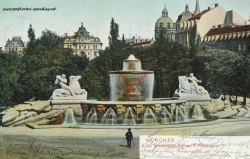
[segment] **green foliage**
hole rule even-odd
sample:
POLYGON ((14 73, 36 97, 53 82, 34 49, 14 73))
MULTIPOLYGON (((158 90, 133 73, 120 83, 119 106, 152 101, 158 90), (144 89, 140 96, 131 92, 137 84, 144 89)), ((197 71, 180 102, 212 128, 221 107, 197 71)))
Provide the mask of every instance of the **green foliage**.
POLYGON ((237 55, 236 53, 236 58, 233 64, 232 65, 232 73, 230 78, 231 80, 231 84, 233 88, 233 93, 237 95, 242 95, 244 100, 243 101, 243 105, 246 105, 246 98, 249 97, 250 97, 250 54, 248 53, 238 53, 237 55))
POLYGON ((200 44, 201 38, 199 34, 197 32, 197 26, 195 23, 194 27, 191 28, 189 42, 189 54, 190 58, 191 62, 190 60, 190 65, 192 68, 192 72, 196 74, 198 70, 197 69, 196 65, 197 65, 195 61, 196 57, 199 53, 200 51, 201 53, 200 44))
POLYGON ((81 56, 76 56, 72 54, 72 50, 68 49, 64 49, 62 44, 63 40, 62 38, 58 36, 54 33, 48 30, 42 31, 42 36, 32 42, 35 45, 29 45, 25 51, 24 55, 22 58, 22 68, 24 72, 19 80, 19 82, 21 85, 17 92, 16 99, 15 97, 16 102, 22 102, 31 98, 34 96, 38 99, 43 100, 49 99, 53 91, 57 87, 53 86, 55 76, 64 73, 69 77, 71 75, 82 75, 83 72, 89 61, 85 55, 81 56), (33 47, 32 49, 29 47, 33 47))
POLYGON ((28 30, 28 36, 29 40, 27 44, 27 48, 32 50, 35 44, 34 45, 35 39, 35 33, 34 29, 33 29, 31 24, 30 23, 30 28, 28 30))
POLYGON ((120 44, 116 44, 120 42, 119 41, 117 38, 119 37, 119 25, 116 23, 115 22, 113 18, 112 17, 110 24, 111 22, 110 27, 110 32, 109 41, 109 45, 110 49, 117 49, 114 47, 116 47, 120 44))
POLYGON ((18 82, 19 79, 23 71, 21 68, 21 57, 16 53, 6 53, 0 52, 0 95, 0 103, 6 105, 11 105, 13 104, 12 100, 14 99, 14 95, 16 91, 20 86, 20 85, 18 82))
POLYGON ((188 51, 187 48, 177 43, 173 42, 167 37, 164 34, 164 33, 163 29, 160 33, 158 38, 154 44, 154 48, 155 50, 153 55, 155 59, 155 64, 153 70, 155 74, 155 85, 154 90, 155 88, 154 95, 156 97, 168 97, 172 96, 176 88, 178 88, 178 76, 183 75, 185 75, 188 71, 189 73, 191 69, 188 64, 190 60, 189 59, 188 51))
POLYGON ((227 51, 219 50, 213 50, 209 49, 200 53, 200 55, 196 58, 195 62, 199 68, 198 74, 202 79, 202 80, 209 92, 215 94, 219 94, 240 95, 246 98, 250 92, 249 88, 250 84, 250 61, 249 54, 245 53, 236 53, 227 51))

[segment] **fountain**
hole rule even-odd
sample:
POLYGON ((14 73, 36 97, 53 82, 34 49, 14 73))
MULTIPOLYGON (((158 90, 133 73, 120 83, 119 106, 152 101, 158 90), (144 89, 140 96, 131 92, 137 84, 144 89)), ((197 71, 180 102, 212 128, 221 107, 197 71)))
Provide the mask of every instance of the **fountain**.
POLYGON ((136 124, 135 119, 132 108, 130 107, 129 107, 125 110, 123 120, 123 124, 132 125, 136 124))
POLYGON ((172 121, 171 115, 166 107, 163 107, 161 113, 161 122, 162 124, 171 123, 172 121))
POLYGON ((110 74, 110 100, 113 101, 139 101, 152 100, 153 92, 154 75, 153 71, 145 71, 141 69, 141 64, 140 60, 136 59, 134 55, 130 55, 128 59, 124 60, 123 65, 123 70, 121 71, 111 71, 110 74))
MULTIPOLYGON (((179 98, 168 99, 166 98, 153 98, 154 72, 152 71, 142 70, 140 61, 131 54, 127 59, 123 61, 123 69, 119 71, 110 71, 110 101, 87 100, 87 92, 83 89, 81 89, 77 80, 80 79, 80 76, 71 76, 71 80, 74 84, 67 86, 61 82, 59 82, 63 76, 57 76, 57 82, 64 88, 57 91, 54 91, 51 103, 53 109, 64 109, 70 106, 74 106, 81 109, 82 113, 81 114, 83 118, 83 124, 89 124, 114 125, 161 124, 168 124, 174 122, 176 123, 186 121, 184 106, 187 101, 186 97, 190 96, 193 100, 197 95, 202 97, 202 99, 209 97, 207 92, 196 85, 188 83, 186 78, 179 76, 180 88, 175 92, 179 98), (69 97, 63 98, 64 94, 62 92, 66 91, 69 97), (194 94, 195 88, 199 88, 199 92, 194 94), (185 88, 190 91, 185 92, 185 88), (82 96, 82 100, 78 98, 82 96)), ((202 112, 198 107, 194 107, 193 112, 193 118, 199 118, 202 112)), ((193 106, 192 104, 187 106, 193 106)))
POLYGON ((67 108, 66 111, 64 120, 62 124, 64 125, 69 124, 77 124, 75 120, 73 110, 71 108, 67 108))
POLYGON ((143 123, 144 124, 154 124, 156 119, 156 118, 154 113, 150 107, 146 107, 144 112, 143 123))
POLYGON ((97 123, 98 117, 97 119, 97 114, 95 108, 96 107, 92 107, 88 114, 87 115, 85 119, 85 123, 97 123))
POLYGON ((192 109, 193 110, 192 113, 191 119, 204 119, 203 113, 201 108, 200 105, 194 105, 192 109))
POLYGON ((109 124, 113 125, 117 123, 117 120, 116 115, 113 109, 112 108, 108 108, 110 109, 107 109, 106 113, 104 115, 102 120, 102 124, 109 124))
POLYGON ((179 107, 181 106, 176 106, 174 112, 174 116, 175 114, 174 119, 175 117, 175 122, 180 123, 178 122, 182 122, 186 120, 186 117, 185 117, 183 108, 179 107))

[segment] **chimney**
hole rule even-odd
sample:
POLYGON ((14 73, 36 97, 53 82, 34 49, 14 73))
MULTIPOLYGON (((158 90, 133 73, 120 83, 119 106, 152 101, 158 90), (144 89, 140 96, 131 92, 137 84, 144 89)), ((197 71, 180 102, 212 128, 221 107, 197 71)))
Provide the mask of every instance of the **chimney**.
POLYGON ((211 7, 208 7, 208 11, 211 10, 211 7))
POLYGON ((218 4, 215 4, 215 7, 218 7, 218 4))
POLYGON ((221 29, 221 25, 218 25, 218 29, 221 29))

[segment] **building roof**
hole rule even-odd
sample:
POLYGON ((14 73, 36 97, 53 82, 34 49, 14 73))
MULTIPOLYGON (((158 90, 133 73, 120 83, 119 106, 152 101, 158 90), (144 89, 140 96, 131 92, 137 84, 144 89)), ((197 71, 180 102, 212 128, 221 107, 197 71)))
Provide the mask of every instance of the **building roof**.
POLYGON ((185 11, 181 13, 178 17, 177 21, 185 21, 191 17, 192 17, 192 14, 189 10, 188 4, 187 6, 186 4, 185 11))
POLYGON ((83 23, 82 22, 81 27, 80 26, 77 32, 75 32, 74 37, 78 37, 81 36, 86 37, 90 37, 89 32, 88 33, 85 27, 83 27, 83 23))
POLYGON ((156 22, 156 28, 162 28, 160 27, 159 27, 161 23, 163 24, 163 28, 168 28, 168 24, 171 23, 173 23, 172 19, 169 17, 168 16, 168 12, 166 8, 166 5, 165 7, 162 11, 162 15, 156 22))
POLYGON ((204 10, 201 12, 188 19, 188 21, 198 19, 200 19, 202 15, 210 11, 212 9, 210 8, 206 9, 208 10, 204 10))
POLYGON ((133 44, 132 47, 141 46, 145 45, 149 45, 153 42, 155 41, 151 40, 150 41, 142 42, 133 44))
POLYGON ((220 28, 214 28, 209 30, 208 33, 204 36, 208 36, 217 35, 230 33, 237 32, 250 31, 250 25, 243 25, 241 26, 227 26, 220 28))
POLYGON ((17 43, 18 47, 24 47, 24 45, 23 41, 22 41, 20 36, 16 36, 12 37, 12 40, 7 39, 9 40, 7 41, 5 47, 7 47, 7 45, 12 43, 14 43, 12 42, 17 43))

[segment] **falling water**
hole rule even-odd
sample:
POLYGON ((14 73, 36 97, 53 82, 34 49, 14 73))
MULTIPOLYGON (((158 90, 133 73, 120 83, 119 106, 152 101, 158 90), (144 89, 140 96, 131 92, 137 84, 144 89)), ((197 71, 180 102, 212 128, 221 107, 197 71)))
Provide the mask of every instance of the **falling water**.
POLYGON ((175 122, 180 122, 185 120, 186 119, 184 114, 180 107, 181 106, 176 106, 175 109, 175 122))
POLYGON ((98 117, 97 119, 97 115, 94 105, 88 113, 85 119, 85 122, 88 123, 97 123, 98 117))
POLYGON ((200 105, 195 105, 193 106, 192 119, 204 119, 203 113, 201 108, 200 105))
MULTIPOLYGON (((141 73, 135 74, 132 72, 130 72, 116 71, 120 73, 115 74, 115 72, 111 74, 110 75, 110 100, 112 101, 116 101, 122 99, 127 84, 131 84, 136 90, 137 95, 135 97, 131 97, 131 100, 138 100, 136 101, 145 100, 151 100, 153 96, 153 88, 154 74, 146 72, 147 71, 141 71, 141 73)), ((128 99, 124 98, 127 100, 129 99, 130 100, 128 96, 128 99)))
POLYGON ((67 108, 66 111, 64 120, 62 124, 76 124, 76 122, 74 116, 73 110, 71 108, 67 108))
POLYGON ((143 79, 141 83, 141 87, 143 88, 142 91, 147 100, 152 100, 153 96, 153 92, 154 82, 153 83, 154 79, 154 75, 152 74, 148 74, 146 78, 143 79))
POLYGON ((118 101, 118 99, 122 97, 123 93, 123 89, 124 90, 126 86, 125 81, 121 78, 119 74, 110 74, 110 100, 113 101, 118 101))
POLYGON ((151 111, 153 110, 149 108, 151 107, 146 107, 144 113, 143 123, 146 124, 154 124, 155 122, 155 115, 153 111, 151 111))
POLYGON ((111 124, 112 125, 117 123, 117 118, 115 113, 113 109, 111 108, 109 108, 104 115, 102 120, 102 124, 111 124))
POLYGON ((134 117, 134 115, 132 111, 132 108, 130 107, 128 107, 125 111, 123 122, 123 124, 133 125, 136 124, 134 117))
POLYGON ((163 107, 161 113, 161 123, 168 123, 172 122, 172 119, 170 114, 166 107, 163 107))

